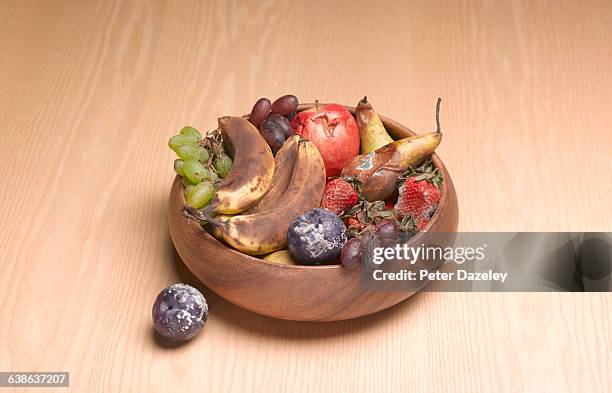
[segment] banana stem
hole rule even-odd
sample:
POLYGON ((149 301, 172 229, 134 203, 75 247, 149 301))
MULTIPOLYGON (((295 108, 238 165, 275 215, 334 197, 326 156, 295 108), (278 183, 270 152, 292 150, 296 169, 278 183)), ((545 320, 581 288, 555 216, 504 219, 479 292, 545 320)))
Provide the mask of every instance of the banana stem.
POLYGON ((212 212, 216 207, 217 206, 216 199, 213 199, 208 205, 202 212, 202 214, 205 218, 206 216, 206 220, 210 220, 211 216, 212 216, 212 212))
POLYGON ((436 119, 437 129, 437 133, 441 133, 440 120, 439 116, 441 99, 442 98, 438 97, 436 105, 436 119))
POLYGON ((188 218, 195 219, 193 220, 200 221, 207 221, 205 216, 203 215, 202 211, 199 210, 189 206, 186 206, 183 211, 184 215, 188 218))
POLYGON ((183 211, 184 215, 188 218, 204 223, 208 223, 212 224, 216 226, 223 226, 225 223, 214 218, 209 215, 210 211, 207 212, 208 208, 203 211, 194 208, 189 206, 186 206, 183 211))
POLYGON ((208 222, 214 225, 214 226, 218 226, 222 227, 224 226, 224 222, 218 220, 211 217, 207 217, 206 220, 208 222))

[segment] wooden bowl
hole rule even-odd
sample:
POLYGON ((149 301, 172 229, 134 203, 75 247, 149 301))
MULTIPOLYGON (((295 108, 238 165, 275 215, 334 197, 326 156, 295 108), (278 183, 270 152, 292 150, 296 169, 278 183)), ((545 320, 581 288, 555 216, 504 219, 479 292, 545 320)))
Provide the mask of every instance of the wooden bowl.
MULTIPOLYGON (((304 321, 330 321, 350 319, 374 313, 392 306, 410 297, 416 291, 370 291, 362 285, 360 269, 349 270, 340 265, 314 266, 281 265, 240 253, 217 240, 203 229, 199 223, 188 219, 182 214, 185 202, 181 178, 177 175, 170 193, 168 215, 170 233, 174 244, 181 258, 194 275, 213 291, 230 302, 253 312, 280 319, 304 321)), ((408 244, 427 244, 427 232, 456 232, 458 224, 458 206, 456 193, 450 176, 439 157, 435 153, 432 157, 433 162, 443 175, 442 193, 438 208, 425 230, 416 235, 408 244)), ((410 129, 390 119, 381 116, 384 125, 395 139, 415 135, 410 129)), ((302 104, 299 111, 314 105, 302 104)), ((347 107, 353 114, 355 108, 347 107)))

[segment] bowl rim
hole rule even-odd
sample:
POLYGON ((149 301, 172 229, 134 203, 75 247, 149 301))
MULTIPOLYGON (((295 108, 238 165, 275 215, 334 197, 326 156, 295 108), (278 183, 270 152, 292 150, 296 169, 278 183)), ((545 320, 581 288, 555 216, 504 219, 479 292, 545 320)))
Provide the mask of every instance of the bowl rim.
MULTIPOLYGON (((292 265, 276 263, 265 259, 243 253, 228 246, 217 239, 213 236, 199 224, 197 231, 201 232, 207 241, 214 241, 225 247, 228 251, 238 257, 246 258, 252 262, 259 263, 275 268, 284 269, 344 269, 343 264, 315 265, 292 265)), ((418 243, 423 236, 430 230, 432 225, 438 218, 446 205, 449 194, 448 181, 443 180, 441 190, 442 192, 438 207, 423 230, 420 231, 406 243, 407 245, 418 243)), ((379 114, 381 120, 385 126, 390 125, 395 128, 400 129, 413 136, 418 134, 414 131, 398 122, 387 117, 379 114)), ((447 170, 439 156, 435 152, 430 156, 436 168, 440 169, 445 179, 449 175, 447 170)), ((297 112, 314 107, 315 103, 303 103, 298 106, 297 112)), ((179 198, 180 208, 186 207, 186 201, 184 196, 184 192, 181 192, 179 198)), ((185 189, 178 173, 174 180, 179 182, 179 189, 183 191, 185 189)), ((354 115, 355 111, 355 107, 342 105, 354 115)), ((248 118, 248 114, 241 117, 248 118)), ((323 103, 317 103, 320 105, 326 105, 323 103)), ((393 138, 394 133, 391 132, 393 138)))

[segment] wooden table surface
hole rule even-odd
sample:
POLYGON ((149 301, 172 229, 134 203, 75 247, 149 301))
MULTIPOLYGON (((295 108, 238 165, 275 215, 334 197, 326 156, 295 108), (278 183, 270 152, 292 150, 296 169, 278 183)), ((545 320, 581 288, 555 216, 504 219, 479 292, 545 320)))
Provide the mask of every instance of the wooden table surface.
POLYGON ((612 2, 608 1, 350 1, 233 2, 228 1, 0 0, 0 163, 3 180, 0 193, 0 371, 70 371, 73 391, 340 392, 433 392, 437 391, 528 392, 606 392, 612 379, 611 294, 422 293, 387 311, 356 320, 322 324, 286 322, 255 315, 232 305, 201 286, 212 310, 203 334, 183 347, 167 348, 153 338, 150 307, 160 288, 178 281, 195 282, 174 251, 167 229, 166 206, 174 159, 165 142, 185 124, 211 129, 220 115, 245 113, 258 97, 294 93, 303 101, 322 100, 354 105, 365 93, 381 112, 418 131, 433 130, 435 97, 443 97, 441 117, 445 134, 439 153, 452 175, 459 195, 461 231, 611 231, 612 218, 612 110, 612 2))

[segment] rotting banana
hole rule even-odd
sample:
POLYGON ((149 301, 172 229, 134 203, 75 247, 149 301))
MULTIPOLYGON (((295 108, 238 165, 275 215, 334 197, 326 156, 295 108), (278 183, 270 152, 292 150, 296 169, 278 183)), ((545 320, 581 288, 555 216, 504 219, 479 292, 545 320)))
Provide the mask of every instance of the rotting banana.
POLYGON ((310 141, 302 139, 298 141, 297 156, 290 184, 285 192, 273 207, 267 210, 252 214, 234 216, 224 221, 209 219, 213 224, 218 225, 223 234, 224 240, 233 247, 242 252, 253 255, 262 255, 284 248, 287 243, 287 230, 291 222, 296 218, 307 211, 320 205, 326 181, 324 162, 316 146, 310 141))
MULTIPOLYGON (((211 224, 209 223, 203 222, 202 224, 206 226, 207 231, 212 235, 218 240, 223 241, 223 233, 220 226, 211 224)), ((215 220, 225 221, 226 220, 234 216, 230 215, 226 215, 223 214, 215 216, 215 220)), ((191 211, 191 216, 195 216, 194 215, 194 211, 191 211)), ((197 218, 197 214, 196 212, 196 216, 197 218)))
POLYGON ((257 129, 246 118, 227 116, 219 119, 218 124, 223 136, 224 143, 234 161, 231 171, 222 183, 209 205, 205 210, 206 214, 235 214, 245 211, 259 201, 268 190, 272 182, 275 168, 275 161, 270 148, 257 129))
POLYGON ((266 210, 277 204, 279 199, 285 192, 290 184, 297 155, 298 142, 301 137, 297 135, 293 135, 286 140, 282 146, 277 152, 275 156, 275 170, 271 186, 263 197, 252 207, 242 214, 251 214, 266 210))

